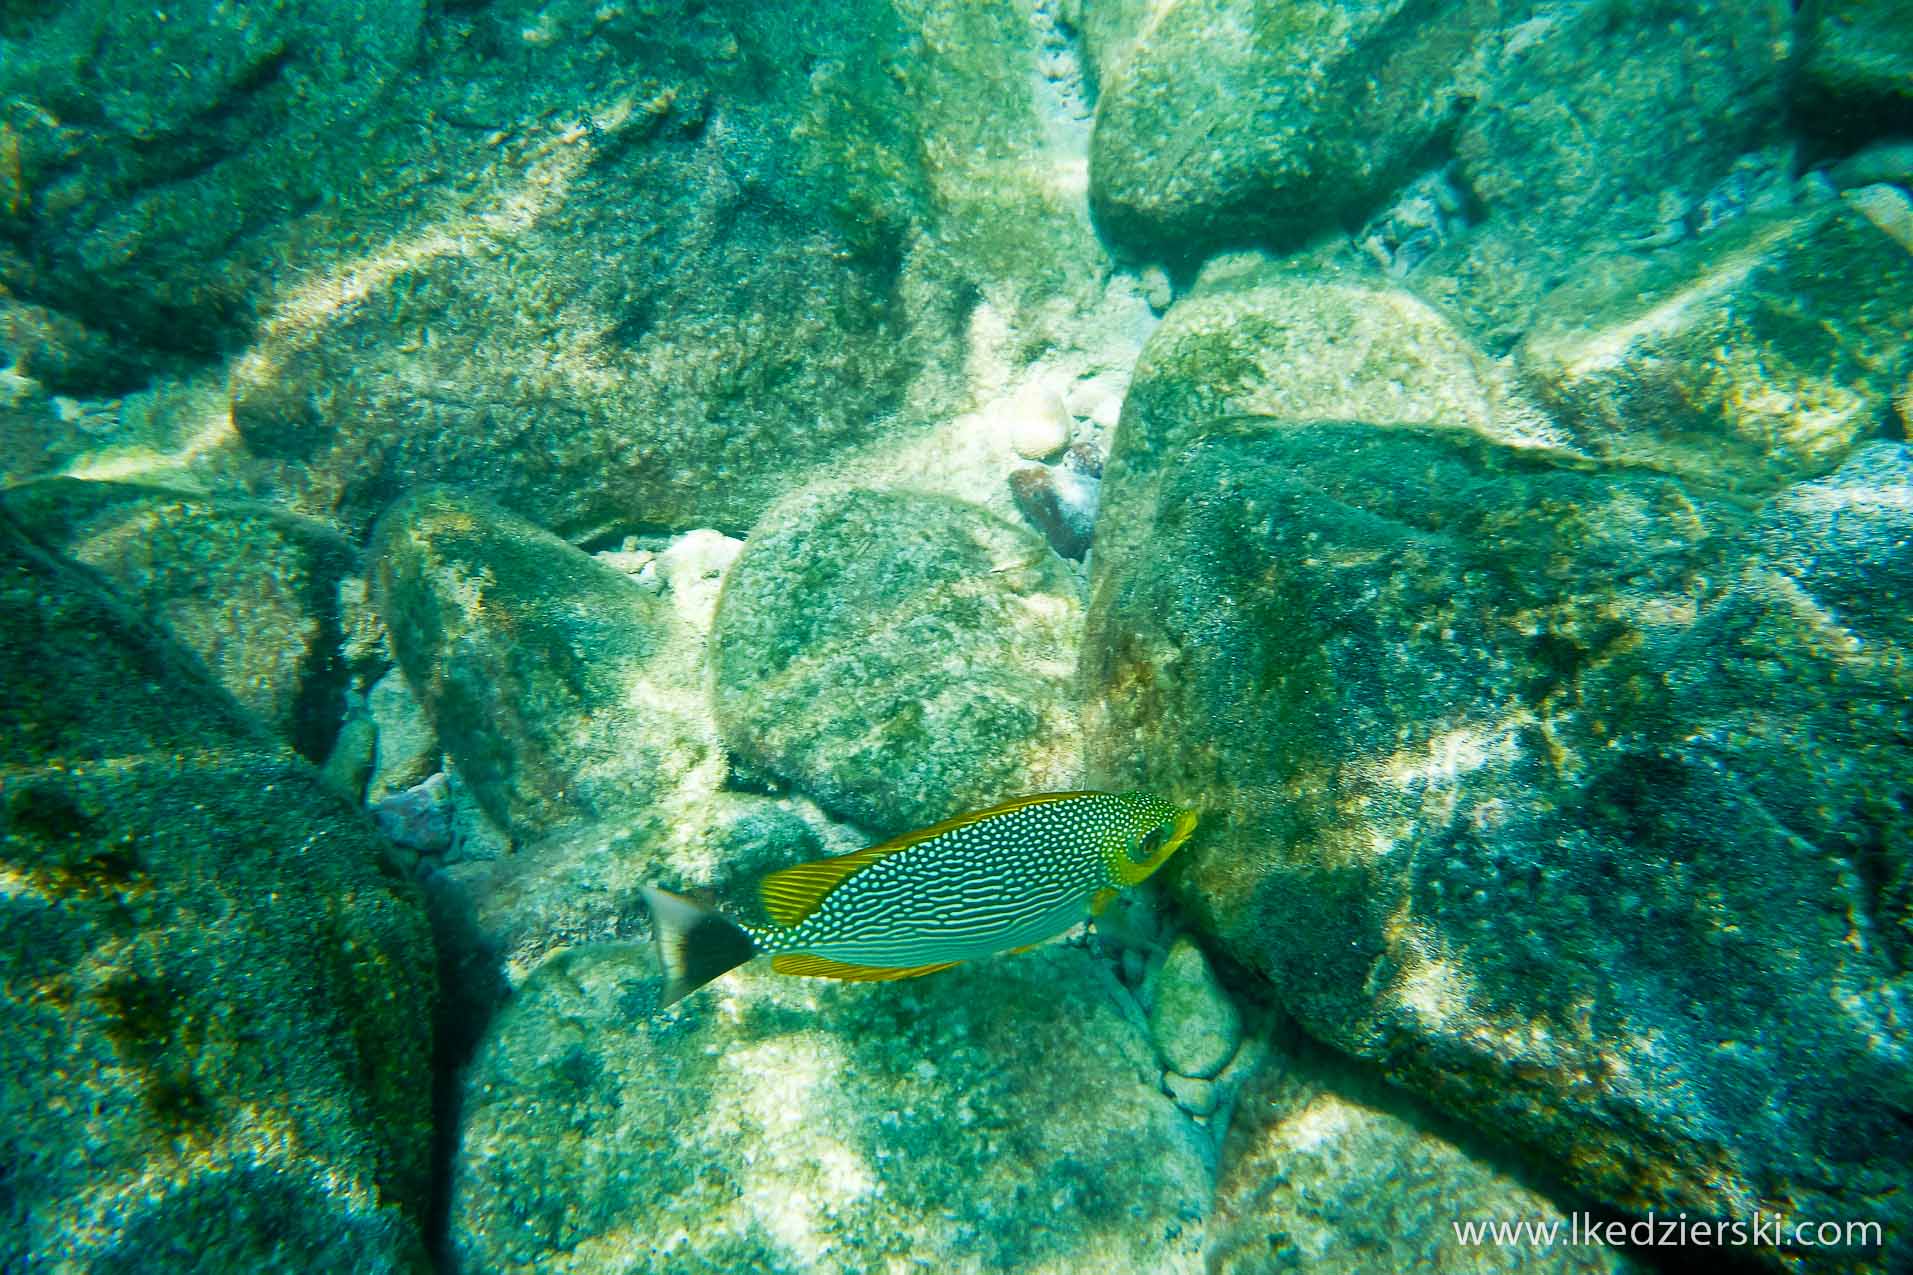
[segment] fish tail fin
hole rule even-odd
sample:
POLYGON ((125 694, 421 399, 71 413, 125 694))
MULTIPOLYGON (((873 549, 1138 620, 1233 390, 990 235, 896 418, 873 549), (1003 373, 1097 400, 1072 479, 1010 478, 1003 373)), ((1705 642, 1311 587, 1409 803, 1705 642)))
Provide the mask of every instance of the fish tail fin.
POLYGON ((680 895, 647 885, 640 888, 652 918, 655 941, 665 977, 658 1008, 666 1007, 755 956, 758 948, 744 929, 707 906, 680 895))

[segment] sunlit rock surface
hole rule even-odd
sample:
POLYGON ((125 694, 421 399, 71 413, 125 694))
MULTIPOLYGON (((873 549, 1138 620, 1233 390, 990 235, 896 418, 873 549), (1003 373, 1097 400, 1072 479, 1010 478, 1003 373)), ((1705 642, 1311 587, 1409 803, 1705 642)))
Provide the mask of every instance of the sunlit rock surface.
POLYGON ((901 492, 827 488, 794 496, 766 515, 732 569, 719 603, 712 639, 714 700, 723 739, 742 759, 787 781, 833 812, 877 832, 901 832, 1020 793, 1075 788, 1080 767, 1073 685, 1081 610, 1076 584, 1047 545, 1033 534, 962 502, 901 492))
POLYGON ((435 490, 396 507, 383 521, 371 547, 379 602, 401 668, 488 814, 522 839, 534 839, 563 824, 613 821, 649 806, 713 748, 701 732, 697 650, 677 631, 682 623, 666 601, 556 537, 491 506, 435 490))
POLYGON ((1179 891, 1236 958, 1260 970, 1308 1028, 1462 1115, 1555 1157, 1571 1184, 1612 1205, 1736 1218, 1760 1209, 1906 1224, 1910 1050, 1907 1011, 1909 626, 1900 598, 1913 580, 1913 462, 1898 442, 1866 447, 1832 475, 1752 510, 1637 469, 1604 470, 1448 429, 1269 422, 1190 444, 1170 459, 1148 548, 1098 584, 1086 646, 1092 783, 1146 782, 1206 806, 1205 831, 1183 864, 1179 891))
POLYGON ((1091 200, 1100 230, 1125 256, 1183 264, 1219 247, 1268 242, 1288 247, 1356 212, 1414 172, 1419 157, 1447 132, 1477 91, 1470 69, 1477 42, 1493 22, 1497 5, 1474 0, 1448 5, 1412 0, 1353 6, 1312 1, 1271 6, 1244 0, 1175 0, 1149 7, 1126 49, 1098 62, 1100 95, 1091 149, 1091 200))
POLYGON ((1536 1183, 1536 1173, 1465 1127, 1443 1120, 1389 1085, 1327 1056, 1318 1046, 1283 1041, 1244 1092, 1223 1150, 1207 1267, 1218 1275, 1255 1275, 1294 1270, 1329 1271, 1622 1272, 1650 1269, 1616 1247, 1576 1241, 1592 1217, 1607 1223, 1609 1216, 1563 1207, 1553 1183, 1536 1183), (1508 1226, 1500 1237, 1468 1227, 1508 1226))
POLYGON ((463 1272, 756 1270, 786 1272, 873 1270, 1198 1273, 1211 1183, 1206 1139, 1160 1090, 1147 1032, 1117 1008, 1120 991, 1098 963, 1077 949, 1053 946, 903 983, 851 985, 740 970, 661 1017, 648 1017, 658 986, 649 952, 635 947, 584 949, 546 965, 499 1018, 463 1081, 464 1128, 453 1168, 453 1249, 463 1272))
POLYGON ((1688 246, 1647 258, 1605 259, 1548 297, 1516 356, 1524 379, 1570 429, 1577 445, 1605 459, 1663 469, 1708 484, 1759 490, 1824 473, 1879 427, 1913 343, 1913 242, 1903 243, 1875 222, 1894 213, 1913 222, 1904 194, 1876 187, 1888 207, 1872 216, 1853 200, 1837 200, 1810 213, 1751 218, 1688 246))

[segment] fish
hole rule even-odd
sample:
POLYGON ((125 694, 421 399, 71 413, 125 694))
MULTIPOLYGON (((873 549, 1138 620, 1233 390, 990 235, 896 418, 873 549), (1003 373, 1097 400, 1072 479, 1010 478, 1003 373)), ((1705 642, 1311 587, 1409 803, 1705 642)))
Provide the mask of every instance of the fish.
POLYGON ((932 974, 965 961, 1036 946, 1103 910, 1118 894, 1152 876, 1189 838, 1198 823, 1198 811, 1142 792, 1069 791, 1026 795, 852 852, 805 862, 772 872, 759 883, 760 896, 773 925, 742 924, 703 903, 655 886, 641 885, 665 979, 658 1006, 663 1009, 758 955, 770 955, 775 973, 871 982, 932 974))

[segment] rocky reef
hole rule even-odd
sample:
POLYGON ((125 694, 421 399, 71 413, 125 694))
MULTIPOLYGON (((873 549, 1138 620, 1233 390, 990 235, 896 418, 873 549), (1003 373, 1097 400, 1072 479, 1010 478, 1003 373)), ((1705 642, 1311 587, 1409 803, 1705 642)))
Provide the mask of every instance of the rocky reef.
POLYGON ((1171 1272, 1734 1269, 1890 1275, 1913 1253, 1913 12, 1899 0, 1381 0, 538 1, 146 7, 0 3, 0 1211, 0 1270, 1171 1272), (762 876, 1022 794, 1139 788, 1200 810, 1198 830, 1158 876, 1050 944, 895 983, 791 978, 752 962, 666 1009, 643 887, 666 886, 756 925, 762 876))

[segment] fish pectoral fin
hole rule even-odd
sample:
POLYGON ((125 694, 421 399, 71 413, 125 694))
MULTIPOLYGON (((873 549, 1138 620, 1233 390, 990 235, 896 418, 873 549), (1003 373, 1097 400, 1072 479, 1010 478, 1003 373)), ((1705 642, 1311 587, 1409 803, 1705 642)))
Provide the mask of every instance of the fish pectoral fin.
POLYGON ((1090 908, 1090 913, 1092 917, 1100 915, 1121 892, 1113 888, 1105 888, 1096 891, 1091 899, 1090 908))
POLYGON ((885 981, 918 977, 950 968, 960 962, 945 962, 913 967, 876 967, 843 962, 803 953, 787 953, 774 956, 771 966, 775 972, 790 975, 832 978, 851 981, 885 981))

